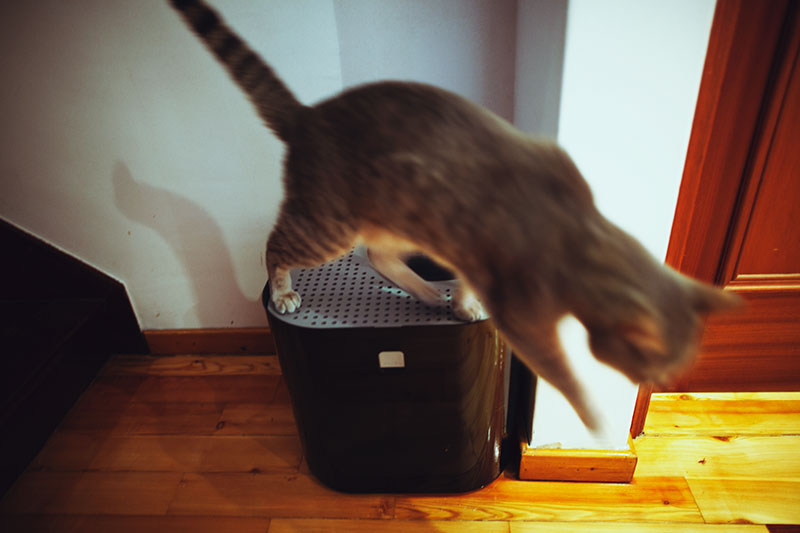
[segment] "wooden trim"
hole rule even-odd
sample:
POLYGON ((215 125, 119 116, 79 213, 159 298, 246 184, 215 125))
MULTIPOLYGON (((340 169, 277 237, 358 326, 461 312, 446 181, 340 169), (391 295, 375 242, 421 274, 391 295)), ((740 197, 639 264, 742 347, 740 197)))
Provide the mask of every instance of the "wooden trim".
MULTIPOLYGON (((710 282, 720 282, 721 270, 731 229, 719 220, 730 221, 739 201, 742 178, 751 162, 753 139, 757 136, 762 113, 763 97, 774 74, 772 61, 764 61, 763 57, 773 57, 779 45, 785 16, 790 6, 789 1, 753 2, 745 0, 719 0, 715 9, 687 154, 666 257, 667 264, 690 276, 710 282)), ((643 429, 652 387, 643 385, 639 390, 630 433, 637 436, 643 429)))
POLYGON ((649 384, 643 384, 639 386, 633 417, 629 433, 634 439, 643 433, 651 396, 654 390, 653 386, 649 384))
POLYGON ((521 457, 519 477, 523 480, 554 481, 567 481, 628 483, 632 480, 637 462, 637 457, 634 451, 632 442, 629 438, 627 450, 538 449, 529 447, 524 438, 521 444, 521 457))
POLYGON ((154 355, 183 354, 191 355, 210 354, 276 354, 273 336, 268 328, 219 328, 217 329, 182 329, 160 330, 147 330, 143 332, 149 348, 149 353, 154 355))
MULTIPOLYGON (((787 10, 782 36, 781 43, 773 61, 772 80, 764 98, 758 136, 753 139, 752 155, 742 182, 740 195, 742 199, 738 208, 736 223, 732 225, 730 232, 731 237, 718 281, 738 291, 771 289, 782 290, 800 288, 800 274, 785 273, 775 274, 764 273, 750 274, 740 274, 739 264, 756 203, 759 196, 770 156, 777 147, 774 143, 782 113, 791 105, 788 101, 791 78, 797 75, 795 72, 800 45, 800 9, 795 2, 793 11, 787 10)), ((790 216, 788 210, 785 215, 790 216)))
POLYGON ((764 61, 764 57, 773 57, 778 46, 788 2, 784 0, 765 2, 752 2, 745 0, 720 0, 716 6, 688 149, 666 259, 667 263, 688 275, 710 282, 717 281, 730 227, 718 221, 730 221, 736 208, 742 177, 751 159, 751 146, 758 129, 764 96, 773 74, 772 61, 764 61))

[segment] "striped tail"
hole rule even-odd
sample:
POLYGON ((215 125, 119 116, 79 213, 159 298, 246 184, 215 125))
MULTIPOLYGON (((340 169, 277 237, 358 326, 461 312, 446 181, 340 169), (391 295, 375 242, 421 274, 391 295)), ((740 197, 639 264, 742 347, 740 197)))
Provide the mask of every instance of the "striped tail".
POLYGON ((170 0, 171 4, 183 17, 190 27, 213 53, 234 80, 244 91, 255 106, 259 114, 266 124, 282 140, 287 141, 293 129, 297 113, 303 106, 263 60, 225 24, 214 10, 199 0, 170 0))

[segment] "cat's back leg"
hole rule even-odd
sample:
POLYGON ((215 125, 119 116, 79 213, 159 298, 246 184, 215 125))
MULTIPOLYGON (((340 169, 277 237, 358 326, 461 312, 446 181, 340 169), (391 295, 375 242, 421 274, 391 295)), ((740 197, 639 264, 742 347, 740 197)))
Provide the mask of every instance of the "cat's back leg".
MULTIPOLYGON (((442 258, 423 250, 416 244, 389 231, 367 225, 359 236, 367 243, 369 259, 372 265, 381 275, 414 297, 432 306, 443 305, 445 301, 438 289, 420 276, 406 264, 405 260, 409 255, 422 252, 436 262, 452 270, 457 270, 442 258)), ((453 311, 457 318, 469 322, 485 318, 487 314, 475 293, 459 274, 459 283, 454 293, 452 305, 453 311)))
POLYGON ((297 206, 284 205, 267 242, 266 253, 266 260, 272 300, 277 311, 282 314, 295 312, 301 305, 301 296, 293 290, 290 273, 293 268, 313 267, 339 257, 348 251, 354 244, 356 233, 354 228, 344 223, 337 223, 320 216, 313 216, 297 206))
POLYGON ((371 264, 381 275, 406 292, 429 305, 437 306, 443 304, 443 300, 439 291, 410 268, 395 250, 369 246, 368 253, 371 264))
POLYGON ((439 291, 415 272, 403 260, 413 253, 420 253, 419 245, 413 241, 399 235, 394 231, 372 224, 365 224, 360 233, 359 238, 367 245, 369 259, 374 269, 385 278, 415 298, 433 306, 443 305, 444 301, 439 291))
MULTIPOLYGON (((421 277, 408 266, 399 254, 370 247, 368 251, 371 265, 384 277, 414 297, 430 305, 435 306, 443 305, 444 301, 439 290, 421 277)), ((463 280, 459 280, 459 284, 454 292, 452 309, 457 318, 467 322, 471 322, 485 318, 487 315, 482 305, 473 291, 463 280)))

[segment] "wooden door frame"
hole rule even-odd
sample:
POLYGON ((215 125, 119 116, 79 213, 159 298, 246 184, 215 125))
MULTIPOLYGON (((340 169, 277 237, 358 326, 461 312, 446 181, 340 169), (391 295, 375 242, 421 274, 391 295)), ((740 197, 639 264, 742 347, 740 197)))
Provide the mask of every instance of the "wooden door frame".
MULTIPOLYGON (((742 193, 743 179, 751 162, 754 140, 758 137, 765 98, 776 72, 775 58, 785 31, 785 22, 791 19, 790 12, 798 7, 789 0, 717 0, 689 143, 665 263, 690 276, 710 283, 723 283, 721 270, 731 229, 730 224, 742 193)), ((639 390, 631 426, 631 435, 635 437, 642 432, 653 387, 643 384, 639 390)))

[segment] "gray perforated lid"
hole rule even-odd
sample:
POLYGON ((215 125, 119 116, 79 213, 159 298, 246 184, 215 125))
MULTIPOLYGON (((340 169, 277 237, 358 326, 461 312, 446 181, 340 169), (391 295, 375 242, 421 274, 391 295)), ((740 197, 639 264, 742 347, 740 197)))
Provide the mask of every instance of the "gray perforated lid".
POLYGON ((293 270, 291 276, 294 289, 301 295, 302 301, 300 308, 295 313, 280 315, 270 300, 269 307, 270 313, 284 322, 298 326, 323 329, 357 327, 397 327, 417 325, 465 324, 453 315, 449 304, 458 282, 454 280, 447 281, 429 282, 440 290, 445 301, 441 306, 430 306, 409 295, 384 278, 372 268, 364 248, 359 246, 349 254, 339 259, 317 267, 293 270))

